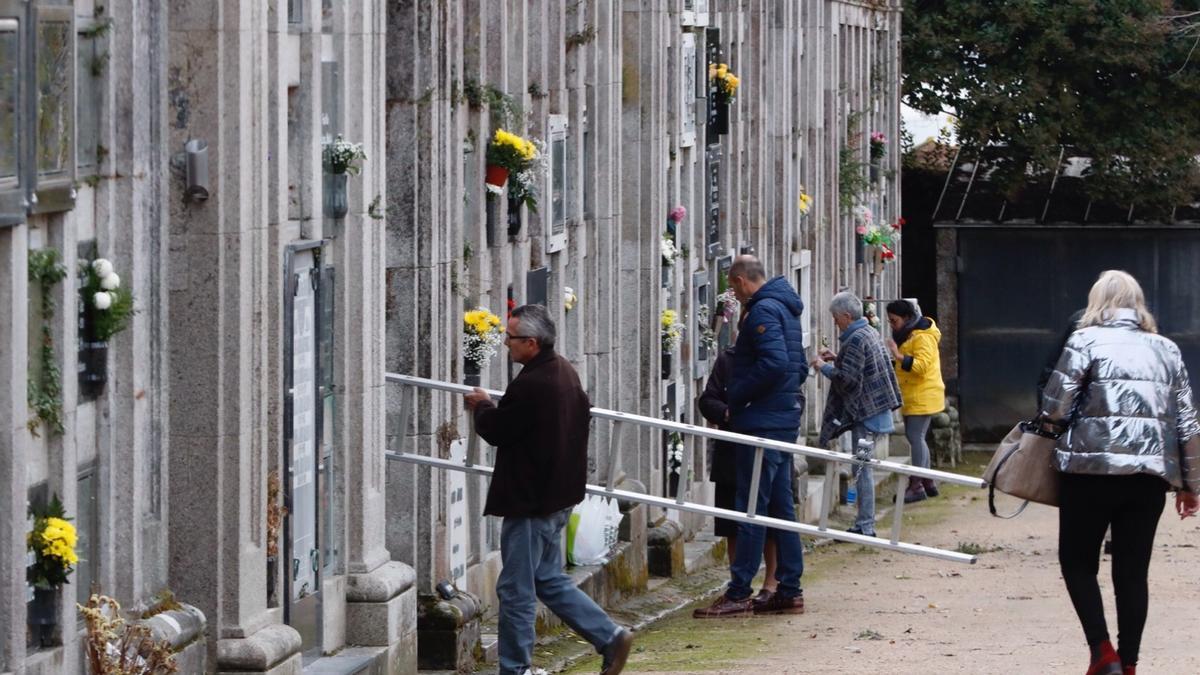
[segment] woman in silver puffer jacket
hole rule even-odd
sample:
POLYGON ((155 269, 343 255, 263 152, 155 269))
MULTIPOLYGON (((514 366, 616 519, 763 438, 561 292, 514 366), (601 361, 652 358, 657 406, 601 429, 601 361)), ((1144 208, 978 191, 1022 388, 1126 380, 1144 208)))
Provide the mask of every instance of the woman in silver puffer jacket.
POLYGON ((1187 372, 1177 345, 1156 333, 1154 317, 1147 311, 1141 287, 1129 273, 1108 270, 1102 274, 1089 292, 1089 302, 1078 329, 1068 341, 1044 393, 1042 420, 1062 433, 1054 458, 1061 475, 1059 556, 1063 577, 1092 652, 1088 675, 1133 675, 1148 607, 1147 575, 1156 527, 1163 510, 1166 490, 1177 489, 1176 508, 1181 518, 1196 514, 1200 489, 1200 433, 1187 372), (1119 654, 1110 643, 1097 579, 1101 544, 1109 526, 1112 531, 1112 559, 1120 642, 1119 654))

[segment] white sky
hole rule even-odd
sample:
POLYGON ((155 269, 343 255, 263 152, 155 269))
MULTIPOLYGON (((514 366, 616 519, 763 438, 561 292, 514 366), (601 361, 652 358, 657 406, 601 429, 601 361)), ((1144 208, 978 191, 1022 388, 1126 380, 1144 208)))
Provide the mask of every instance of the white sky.
POLYGON ((906 128, 911 134, 915 145, 919 145, 930 138, 936 138, 941 127, 950 125, 950 116, 944 114, 936 116, 927 115, 912 109, 902 103, 901 108, 902 118, 906 128))

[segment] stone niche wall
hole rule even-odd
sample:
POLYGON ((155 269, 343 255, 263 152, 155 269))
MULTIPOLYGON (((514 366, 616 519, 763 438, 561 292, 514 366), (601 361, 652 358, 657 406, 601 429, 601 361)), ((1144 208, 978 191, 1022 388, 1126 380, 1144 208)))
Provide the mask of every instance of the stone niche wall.
MULTIPOLYGON (((861 172, 858 198, 885 227, 900 215, 898 184, 899 18, 898 3, 584 0, 567 3, 512 0, 501 2, 391 3, 387 19, 387 359, 389 371, 462 382, 461 312, 478 305, 503 316, 508 302, 545 301, 559 323, 560 351, 575 363, 595 406, 697 422, 694 402, 715 355, 700 359, 700 305, 713 309, 723 259, 749 248, 759 253, 771 274, 785 274, 805 297, 809 349, 821 338, 837 341, 825 307, 829 297, 844 286, 877 299, 898 296, 898 262, 877 271, 860 256, 853 223, 840 201, 841 169, 861 172), (497 126, 545 140, 565 123, 565 189, 560 234, 549 194, 538 213, 512 211, 504 197, 489 202, 483 184, 485 144, 497 126), (709 123, 708 61, 724 62, 742 79, 725 134, 709 123), (688 333, 664 373, 659 336, 660 311, 677 309, 688 333), (665 270, 659 244, 670 210, 679 204, 689 211, 675 234, 683 255, 665 270), (873 173, 866 168, 870 132, 887 134, 889 148, 873 173), (563 302, 565 287, 573 289, 579 302, 568 312, 563 302), (807 215, 798 206, 802 189, 814 199, 807 215), (523 112, 507 121, 501 110, 513 103, 523 112)), ((414 563, 424 591, 449 574, 444 473, 392 462, 388 476, 388 545, 394 557, 414 563)), ((399 420, 399 387, 388 392, 388 444, 427 454, 447 454, 449 437, 471 433, 459 397, 419 392, 411 420, 399 420)), ((496 524, 478 517, 487 484, 469 480, 469 588, 488 599, 497 543, 496 524)), ((623 471, 657 495, 665 492, 669 474, 660 434, 628 428, 622 432, 623 471)), ((593 423, 592 478, 606 478, 609 425, 593 423)), ((503 351, 482 373, 482 385, 502 390, 514 372, 503 351)), ((702 444, 690 444, 697 495, 707 478, 702 444)), ((824 389, 813 377, 806 426, 819 418, 824 389)), ((689 530, 702 523, 685 518, 689 530)))

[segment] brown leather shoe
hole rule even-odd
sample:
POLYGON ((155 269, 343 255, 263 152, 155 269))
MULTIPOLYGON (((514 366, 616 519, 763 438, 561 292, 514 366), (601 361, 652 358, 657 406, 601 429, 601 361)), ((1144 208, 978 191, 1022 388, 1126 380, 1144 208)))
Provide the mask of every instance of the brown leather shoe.
POLYGON ((766 601, 775 595, 775 591, 770 590, 765 588, 761 588, 759 592, 754 598, 755 603, 766 601))
POLYGON ((634 638, 633 633, 623 628, 604 651, 601 675, 619 675, 623 670, 631 650, 634 638))
POLYGON ((755 615, 794 614, 804 614, 804 604, 803 593, 790 597, 786 597, 777 592, 764 601, 755 600, 753 604, 753 611, 755 615))
POLYGON ((736 617, 748 617, 753 615, 753 601, 749 598, 738 601, 728 599, 725 595, 721 595, 710 607, 696 609, 693 613, 693 617, 697 619, 736 617))

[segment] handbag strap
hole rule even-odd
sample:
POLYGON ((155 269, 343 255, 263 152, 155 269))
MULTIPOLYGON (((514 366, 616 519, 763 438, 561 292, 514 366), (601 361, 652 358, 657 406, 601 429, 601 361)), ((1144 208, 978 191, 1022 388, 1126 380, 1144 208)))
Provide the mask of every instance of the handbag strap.
POLYGON ((994 498, 995 492, 995 488, 994 484, 989 484, 988 504, 991 515, 1003 519, 1010 519, 1014 518, 1022 513, 1031 502, 1025 499, 1022 504, 1018 507, 1016 511, 1008 515, 1003 515, 999 514, 996 508, 994 498))
MULTIPOLYGON (((1017 517, 1026 509, 1030 502, 1026 500, 1018 507, 1016 511, 1009 515, 1000 515, 997 510, 995 504, 995 482, 994 478, 998 476, 1004 465, 1012 456, 1015 452, 1002 457, 997 465, 993 476, 993 480, 989 482, 988 489, 988 506, 991 515, 1002 519, 1011 519, 1017 517)), ((1024 431, 1032 431, 1029 427, 1035 426, 1037 422, 1036 418, 1034 422, 1026 423, 1021 426, 1024 431)))

